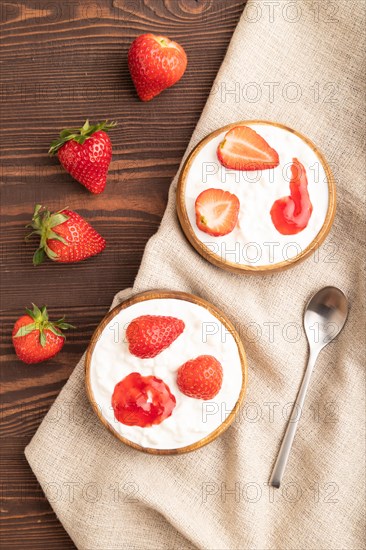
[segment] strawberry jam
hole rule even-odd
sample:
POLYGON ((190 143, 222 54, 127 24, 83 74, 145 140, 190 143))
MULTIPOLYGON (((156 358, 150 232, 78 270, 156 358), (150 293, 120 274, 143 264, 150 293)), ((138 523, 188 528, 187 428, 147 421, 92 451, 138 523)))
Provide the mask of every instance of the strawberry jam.
POLYGON ((169 388, 162 380, 152 376, 142 376, 136 372, 128 375, 115 386, 112 398, 112 405, 116 419, 121 423, 132 426, 149 427, 155 424, 159 424, 171 415, 176 404, 176 400, 169 388))
POLYGON ((290 183, 290 196, 283 197, 275 201, 270 212, 273 224, 280 233, 284 235, 292 235, 300 232, 307 227, 310 218, 312 213, 312 206, 308 191, 308 182, 305 168, 298 159, 294 158, 291 168, 292 177, 290 183))

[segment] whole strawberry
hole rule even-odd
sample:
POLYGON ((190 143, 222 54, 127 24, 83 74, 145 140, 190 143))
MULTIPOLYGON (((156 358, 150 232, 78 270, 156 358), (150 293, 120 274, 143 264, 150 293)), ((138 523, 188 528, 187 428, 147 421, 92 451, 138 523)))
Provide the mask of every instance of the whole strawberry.
POLYGON ((112 144, 106 132, 110 129, 116 126, 115 122, 108 123, 107 121, 91 126, 87 120, 81 129, 65 129, 60 132, 59 138, 52 142, 49 151, 50 156, 57 153, 60 162, 67 172, 90 191, 95 194, 101 193, 105 189, 107 175, 112 156, 112 144))
POLYGON ((144 315, 133 320, 128 326, 126 332, 126 337, 129 344, 129 349, 130 353, 140 358, 153 358, 173 343, 184 330, 185 326, 183 321, 174 317, 164 316, 144 315))
POLYGON ((97 254, 104 250, 106 243, 105 239, 87 222, 77 213, 68 209, 64 209, 56 213, 52 213, 38 204, 35 208, 34 214, 30 225, 34 230, 29 236, 36 234, 40 235, 40 245, 34 254, 33 259, 33 265, 40 265, 47 255, 53 261, 64 263, 78 262, 97 254))
POLYGON ((187 57, 183 48, 177 43, 164 36, 157 36, 149 33, 141 35, 134 40, 128 52, 128 64, 131 76, 135 86, 138 95, 142 101, 148 101, 179 81, 186 69, 187 63, 187 57))
POLYGON ((40 309, 33 303, 33 310, 26 309, 27 314, 19 318, 15 323, 12 334, 12 339, 16 354, 24 362, 30 364, 44 361, 56 355, 62 348, 65 341, 65 337, 62 331, 75 327, 65 322, 63 317, 55 322, 49 322, 47 310, 45 306, 40 309))
POLYGON ((221 364, 215 357, 208 355, 202 355, 185 363, 178 369, 177 380, 178 387, 182 393, 190 397, 199 399, 208 400, 216 396, 221 389, 223 377, 223 370, 221 364))

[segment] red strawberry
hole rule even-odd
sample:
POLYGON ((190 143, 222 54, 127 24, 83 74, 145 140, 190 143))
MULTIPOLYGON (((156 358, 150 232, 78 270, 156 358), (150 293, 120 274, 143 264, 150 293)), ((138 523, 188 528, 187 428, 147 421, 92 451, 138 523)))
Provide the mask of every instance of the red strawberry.
POLYGON ((275 201, 270 212, 273 224, 279 232, 284 235, 292 235, 300 232, 307 227, 313 209, 308 190, 308 183, 306 169, 298 159, 294 158, 291 168, 292 175, 290 183, 290 196, 283 197, 275 201))
POLYGON ((184 322, 177 318, 166 316, 145 315, 134 319, 128 326, 126 332, 126 337, 129 344, 129 350, 131 354, 141 358, 151 358, 157 355, 172 344, 184 330, 185 326, 184 322))
POLYGON ((244 171, 264 170, 277 167, 279 164, 279 157, 276 151, 270 147, 268 143, 256 132, 252 128, 245 126, 237 126, 232 129, 226 134, 224 139, 219 145, 217 151, 218 158, 221 164, 227 168, 244 171))
POLYGON ((240 204, 239 200, 237 196, 221 189, 210 188, 202 192, 197 198, 195 203, 196 219, 197 228, 213 236, 222 236, 228 234, 234 229, 238 219, 240 204))
POLYGON ((90 191, 95 194, 101 193, 105 189, 107 175, 112 156, 112 145, 106 131, 116 126, 115 122, 109 123, 105 121, 94 126, 90 126, 88 119, 82 128, 78 129, 65 129, 60 132, 59 138, 53 141, 49 150, 49 154, 53 155, 57 152, 60 162, 67 172, 90 191))
POLYGON ((29 236, 33 234, 41 235, 40 245, 33 257, 33 265, 39 265, 43 261, 46 255, 52 260, 57 262, 66 263, 77 262, 97 254, 104 250, 106 243, 105 239, 77 213, 68 209, 64 209, 56 213, 52 213, 45 209, 40 205, 36 205, 32 221, 30 225, 34 230, 29 236))
POLYGON ((178 369, 177 382, 179 388, 182 393, 190 397, 199 399, 208 400, 216 396, 221 389, 223 377, 223 370, 221 364, 215 357, 208 355, 202 355, 194 359, 190 360, 185 363, 178 369))
POLYGON ((142 101, 148 101, 179 81, 186 69, 187 63, 187 57, 183 48, 177 43, 163 36, 158 36, 148 33, 137 37, 133 42, 128 53, 128 64, 131 76, 135 86, 138 95, 142 101))
POLYGON ((29 364, 36 363, 46 360, 56 355, 62 348, 65 341, 65 337, 61 330, 65 330, 75 327, 65 322, 63 317, 55 322, 50 322, 48 318, 47 310, 45 306, 40 309, 33 303, 33 310, 26 309, 27 314, 19 318, 15 323, 12 334, 12 339, 16 354, 22 361, 29 364))

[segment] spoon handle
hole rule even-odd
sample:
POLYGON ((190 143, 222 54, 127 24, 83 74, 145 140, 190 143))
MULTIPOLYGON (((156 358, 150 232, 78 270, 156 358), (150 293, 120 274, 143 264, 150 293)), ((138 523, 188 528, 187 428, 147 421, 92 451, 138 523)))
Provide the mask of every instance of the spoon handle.
POLYGON ((270 480, 270 485, 279 489, 282 479, 288 460, 296 432, 299 420, 301 416, 304 403, 312 372, 317 358, 317 353, 312 352, 309 357, 308 363, 296 401, 294 405, 279 452, 277 459, 274 466, 270 480))

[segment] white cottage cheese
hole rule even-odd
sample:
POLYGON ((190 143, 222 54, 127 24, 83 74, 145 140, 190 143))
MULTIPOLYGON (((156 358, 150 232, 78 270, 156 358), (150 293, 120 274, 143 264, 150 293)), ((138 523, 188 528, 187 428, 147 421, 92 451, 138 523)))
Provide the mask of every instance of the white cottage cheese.
POLYGON ((207 436, 220 426, 237 402, 242 387, 242 371, 240 357, 235 340, 218 319, 202 306, 176 299, 152 299, 135 304, 119 312, 104 329, 94 349, 90 369, 90 382, 95 401, 105 419, 120 435, 141 446, 159 449, 171 449, 184 447, 196 442, 207 436), (171 416, 158 425, 149 427, 127 426, 117 421, 114 416, 111 400, 115 385, 132 372, 137 372, 144 376, 152 375, 162 379, 169 387, 176 399, 176 406, 171 416), (125 336, 126 328, 131 321, 140 315, 161 315, 177 317, 185 322, 185 330, 172 345, 154 358, 148 359, 141 359, 130 354, 125 336), (223 382, 221 390, 213 400, 207 401, 190 398, 181 393, 176 382, 177 370, 182 364, 191 359, 204 354, 215 356, 223 368, 223 382))
POLYGON ((255 266, 272 265, 285 261, 291 261, 308 246, 312 243, 323 226, 327 213, 329 196, 327 176, 318 156, 305 141, 290 131, 272 125, 251 123, 247 125, 260 134, 279 155, 280 165, 274 169, 253 172, 229 170, 222 166, 217 157, 217 147, 224 138, 226 131, 209 141, 194 158, 187 176, 185 191, 186 208, 191 226, 197 238, 221 259, 237 264, 255 266), (289 187, 291 176, 291 167, 293 158, 297 158, 305 167, 308 180, 308 190, 313 207, 313 211, 307 227, 296 235, 281 235, 274 226, 270 214, 271 207, 276 200, 290 194, 289 187), (240 211, 237 225, 231 233, 222 237, 213 237, 197 228, 195 217, 195 200, 200 193, 209 188, 220 188, 235 194, 240 202, 240 211))

